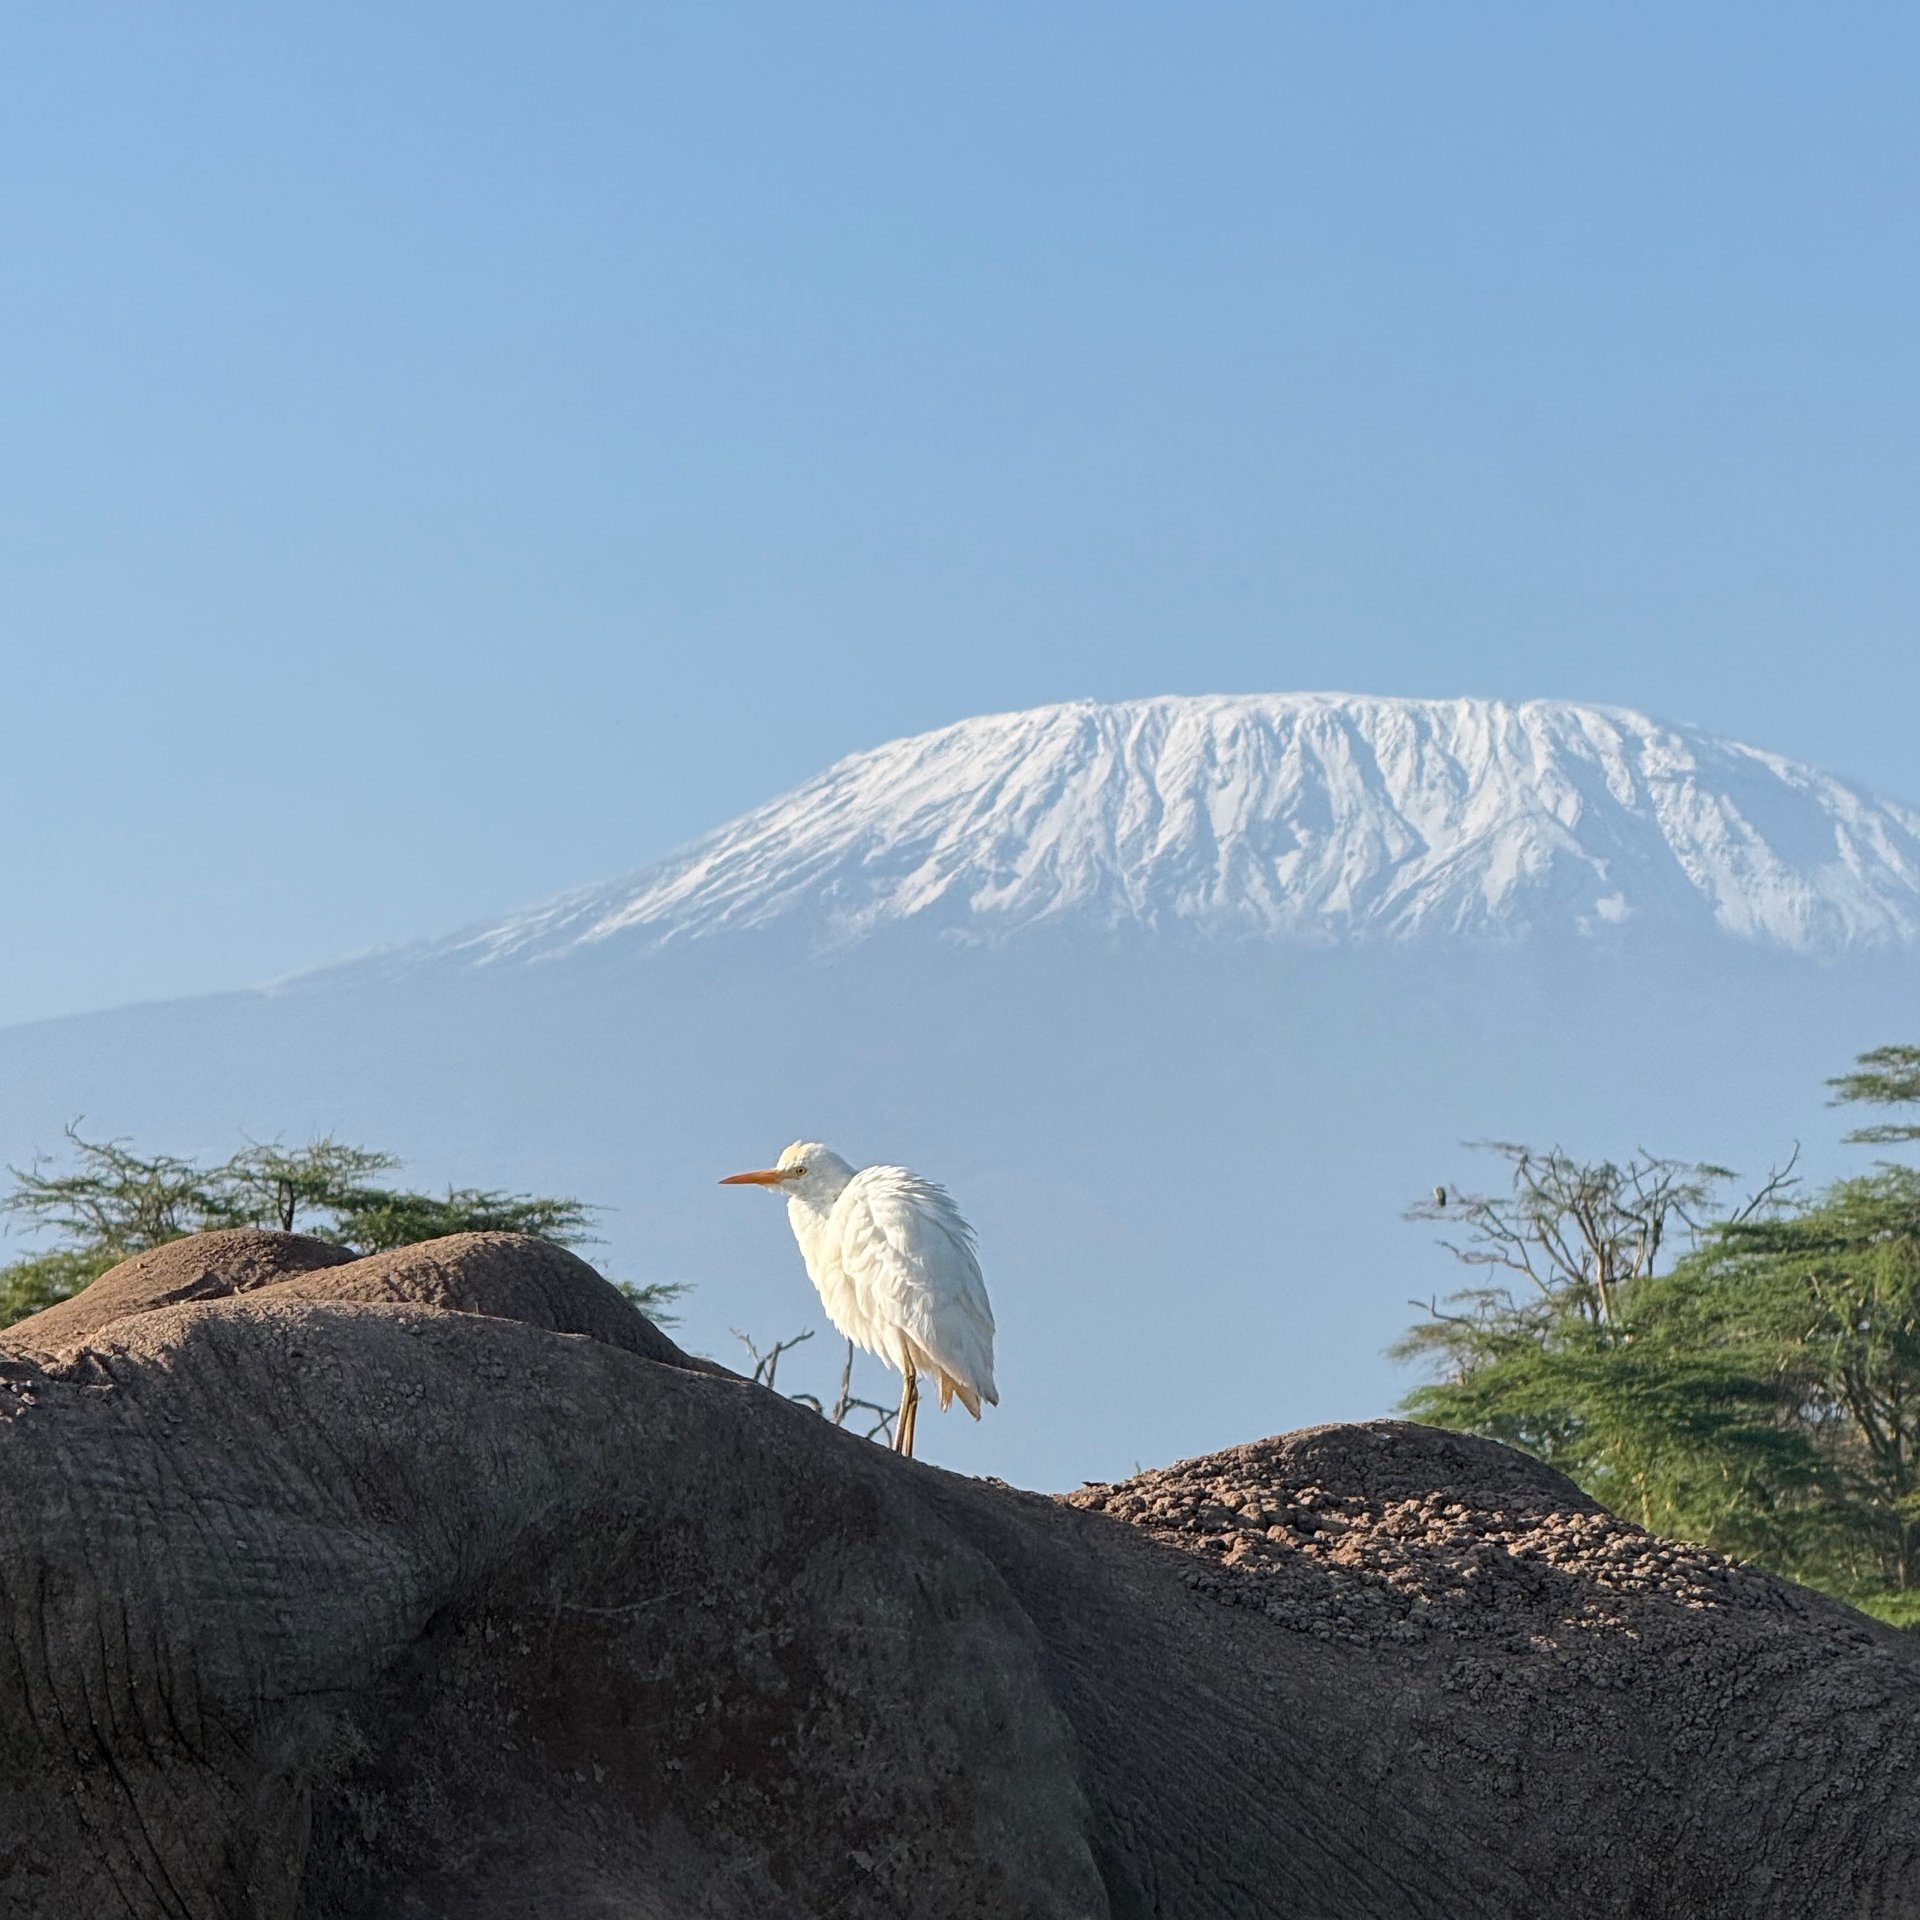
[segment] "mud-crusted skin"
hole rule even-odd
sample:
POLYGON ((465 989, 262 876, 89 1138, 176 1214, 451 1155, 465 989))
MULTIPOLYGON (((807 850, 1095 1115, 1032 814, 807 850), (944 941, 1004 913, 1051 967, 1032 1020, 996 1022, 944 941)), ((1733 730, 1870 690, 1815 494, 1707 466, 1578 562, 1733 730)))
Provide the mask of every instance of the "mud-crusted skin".
POLYGON ((603 1916, 1163 1916, 1907 1915, 1920 1913, 1920 1647, 1836 1605, 1623 1525, 1538 1464, 1492 1444, 1396 1423, 1313 1429, 1056 1500, 906 1462, 679 1350, 584 1264, 534 1240, 471 1235, 358 1262, 291 1236, 234 1234, 163 1248, 8 1334, 0 1364, 0 1465, 10 1497, 0 1541, 0 1913, 278 1920, 603 1916))

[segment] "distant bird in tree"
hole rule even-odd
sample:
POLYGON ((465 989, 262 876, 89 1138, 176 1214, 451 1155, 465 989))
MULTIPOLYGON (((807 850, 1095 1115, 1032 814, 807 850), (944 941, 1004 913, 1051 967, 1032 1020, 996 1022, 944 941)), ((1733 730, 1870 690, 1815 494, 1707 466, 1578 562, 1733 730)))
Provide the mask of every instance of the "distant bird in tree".
POLYGON ((1447 1204, 1448 1194, 1444 1185, 1437 1185, 1433 1191, 1434 1204, 1439 1208, 1444 1209, 1447 1204))
POLYGON ((893 1446, 911 1457, 918 1405, 918 1374, 924 1371, 936 1381, 942 1411, 956 1395, 977 1421, 981 1402, 998 1405, 992 1369, 994 1320, 974 1248, 974 1233, 943 1188, 899 1166, 874 1165, 858 1171, 819 1143, 797 1142, 785 1148, 774 1167, 731 1175, 720 1184, 765 1186, 786 1192, 790 1225, 830 1321, 844 1336, 903 1372, 903 1389, 893 1446))

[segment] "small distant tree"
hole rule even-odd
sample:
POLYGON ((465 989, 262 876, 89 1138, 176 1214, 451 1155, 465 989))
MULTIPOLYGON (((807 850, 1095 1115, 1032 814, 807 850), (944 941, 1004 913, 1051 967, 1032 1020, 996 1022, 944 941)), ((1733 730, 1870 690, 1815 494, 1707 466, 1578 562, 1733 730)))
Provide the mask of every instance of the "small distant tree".
POLYGON ((363 1189, 375 1176, 397 1170, 402 1164, 394 1155, 350 1146, 325 1137, 291 1150, 277 1142, 253 1143, 232 1157, 219 1172, 220 1199, 232 1217, 229 1224, 272 1226, 291 1233, 304 1227, 335 1228, 342 1197, 363 1189))
MULTIPOLYGON (((39 1158, 30 1169, 10 1169, 15 1186, 0 1207, 53 1243, 0 1268, 0 1325, 8 1324, 78 1291, 120 1260, 196 1231, 249 1226, 304 1232, 365 1254, 465 1231, 513 1231, 572 1247, 590 1242, 593 1208, 574 1198, 451 1186, 441 1195, 383 1185, 378 1177, 399 1169, 397 1157, 325 1138, 291 1149, 279 1142, 251 1143, 225 1161, 209 1167, 168 1155, 142 1156, 121 1140, 90 1140, 70 1125, 65 1165, 39 1158)), ((615 1283, 626 1297, 657 1320, 671 1322, 670 1304, 686 1290, 676 1283, 615 1283)))

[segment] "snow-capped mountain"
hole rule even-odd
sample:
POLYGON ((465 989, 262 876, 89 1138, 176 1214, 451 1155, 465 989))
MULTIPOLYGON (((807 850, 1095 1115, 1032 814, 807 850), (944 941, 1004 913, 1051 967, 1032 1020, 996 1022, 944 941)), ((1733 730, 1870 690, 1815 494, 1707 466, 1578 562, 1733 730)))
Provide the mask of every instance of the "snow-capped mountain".
MULTIPOLYGON (((1070 706, 977 719, 852 757, 652 868, 467 934, 307 974, 284 985, 0 1030, 0 1165, 59 1152, 66 1123, 152 1151, 220 1157, 246 1140, 335 1137, 400 1153, 410 1180, 576 1195, 606 1207, 594 1257, 619 1278, 692 1282, 678 1334, 698 1350, 737 1361, 736 1328, 767 1342, 816 1326, 815 1304, 780 1213, 716 1181, 802 1137, 950 1183, 978 1228, 1000 1330, 1001 1407, 982 1424, 933 1421, 924 1449, 945 1464, 1055 1487, 1313 1421, 1384 1413, 1409 1381, 1384 1355, 1423 1301, 1460 1284, 1461 1270, 1402 1217, 1409 1198, 1486 1176, 1464 1139, 1530 1140, 1594 1157, 1647 1149, 1759 1172, 1805 1139, 1810 1178, 1858 1167, 1823 1083, 1865 1048, 1920 1037, 1920 815, 1778 758, 1625 712, 1552 705, 1281 696, 1070 706)), ((781 1383, 832 1395, 842 1350, 821 1339, 782 1364, 781 1383)))
POLYGON ((1716 926, 1731 936, 1797 952, 1920 944, 1920 813, 1773 754, 1623 710, 1558 703, 1275 695, 1080 703, 978 718, 851 756, 661 863, 416 951, 478 963, 550 957, 617 939, 642 947, 788 925, 817 947, 846 947, 889 925, 912 922, 962 940, 993 942, 1046 921, 1315 942, 1446 934, 1510 940, 1547 927, 1589 934, 1619 923, 1716 926))

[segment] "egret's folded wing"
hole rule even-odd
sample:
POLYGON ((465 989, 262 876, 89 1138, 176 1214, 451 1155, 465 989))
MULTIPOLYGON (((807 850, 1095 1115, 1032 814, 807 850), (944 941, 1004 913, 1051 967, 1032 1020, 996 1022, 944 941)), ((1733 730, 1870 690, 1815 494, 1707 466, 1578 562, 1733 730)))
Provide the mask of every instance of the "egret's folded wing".
POLYGON ((864 1298, 870 1325, 903 1331, 933 1363, 988 1402, 998 1404, 993 1381, 993 1316, 974 1249, 972 1231, 944 1189, 899 1167, 869 1167, 854 1177, 836 1203, 834 1221, 841 1261, 849 1280, 864 1298))

